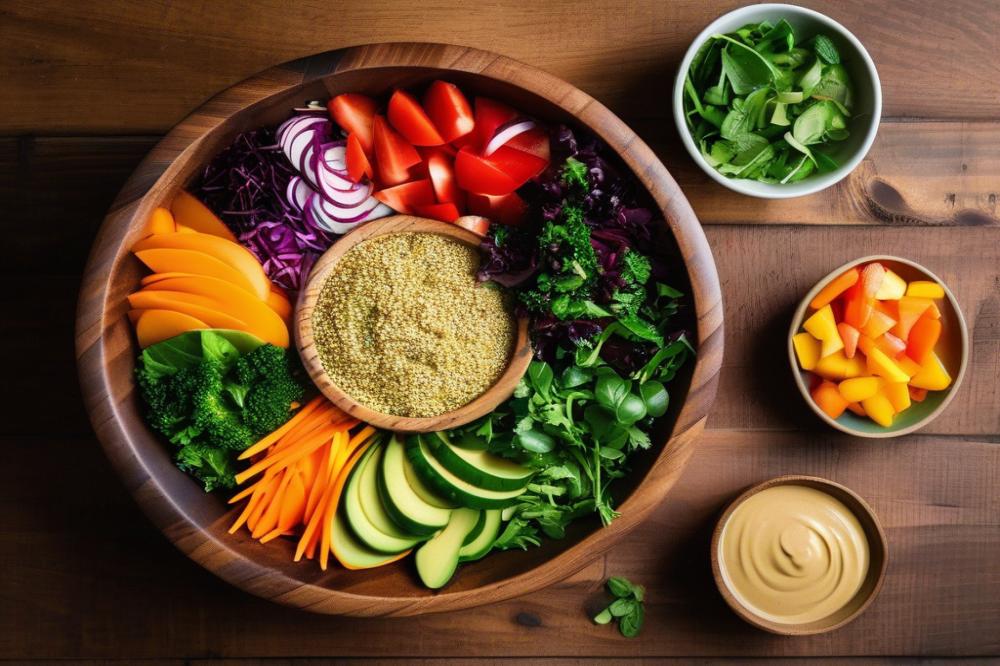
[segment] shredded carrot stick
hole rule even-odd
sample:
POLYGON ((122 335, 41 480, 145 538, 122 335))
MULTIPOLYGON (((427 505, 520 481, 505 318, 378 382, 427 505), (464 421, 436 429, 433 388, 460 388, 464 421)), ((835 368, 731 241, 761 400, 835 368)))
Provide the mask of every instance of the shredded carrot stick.
POLYGON ((261 472, 272 467, 276 469, 281 469, 311 453, 318 447, 327 442, 334 432, 332 429, 321 429, 298 443, 293 447, 288 447, 276 455, 267 457, 259 461, 246 470, 235 476, 237 483, 241 483, 261 472))
MULTIPOLYGON (((294 560, 298 562, 312 539, 320 534, 319 528, 334 485, 335 478, 340 465, 335 462, 328 475, 328 480, 322 495, 309 520, 295 553, 294 560)), ((340 461, 342 456, 346 458, 346 438, 345 433, 340 432, 335 435, 331 445, 331 452, 336 451, 333 455, 335 461, 340 461)))
POLYGON ((332 524, 336 517, 337 510, 344 487, 352 469, 374 441, 370 436, 360 444, 343 465, 338 474, 336 482, 333 487, 331 498, 326 508, 323 519, 323 533, 321 539, 319 555, 321 569, 325 571, 329 556, 332 551, 331 546, 332 524))
POLYGON ((271 433, 267 435, 255 444, 242 452, 238 459, 242 460, 247 459, 264 450, 269 446, 280 439, 319 406, 326 402, 322 397, 318 396, 305 406, 283 425, 271 433))

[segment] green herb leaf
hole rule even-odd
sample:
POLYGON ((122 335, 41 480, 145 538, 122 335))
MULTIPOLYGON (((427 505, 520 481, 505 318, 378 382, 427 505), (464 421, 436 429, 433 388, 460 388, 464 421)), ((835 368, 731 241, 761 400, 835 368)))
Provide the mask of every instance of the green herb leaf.
POLYGON ((840 63, 840 54, 833 42, 829 37, 823 34, 819 34, 814 37, 813 46, 816 52, 817 56, 827 63, 835 65, 840 63))

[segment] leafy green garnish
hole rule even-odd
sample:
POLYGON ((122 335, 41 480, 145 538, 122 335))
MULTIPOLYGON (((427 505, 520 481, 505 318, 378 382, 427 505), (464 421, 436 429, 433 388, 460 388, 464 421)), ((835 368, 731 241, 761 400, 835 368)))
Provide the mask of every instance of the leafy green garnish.
POLYGON ((802 46, 797 46, 794 29, 783 19, 774 24, 766 21, 747 25, 731 33, 714 35, 697 51, 685 80, 684 111, 689 129, 705 160, 726 176, 776 183, 797 182, 816 172, 825 172, 837 168, 837 162, 829 155, 813 149, 801 150, 807 146, 826 146, 849 137, 847 126, 853 102, 852 85, 835 43, 825 34, 816 35, 802 46))
POLYGON ((644 623, 644 597, 645 591, 643 586, 634 584, 623 577, 613 577, 608 579, 606 586, 614 599, 608 606, 594 617, 593 621, 598 624, 607 624, 617 618, 620 633, 629 639, 638 635, 644 623))

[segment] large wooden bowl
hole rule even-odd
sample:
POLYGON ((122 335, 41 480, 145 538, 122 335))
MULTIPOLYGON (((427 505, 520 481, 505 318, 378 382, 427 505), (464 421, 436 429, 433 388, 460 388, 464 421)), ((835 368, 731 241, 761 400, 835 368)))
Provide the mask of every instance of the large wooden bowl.
POLYGON ((394 215, 370 222, 356 228, 341 238, 318 259, 304 287, 300 292, 294 317, 295 341, 303 364, 315 384, 331 402, 355 418, 381 428, 401 432, 430 432, 458 427, 493 411, 500 403, 509 398, 531 362, 532 352, 528 336, 528 317, 518 319, 515 337, 507 367, 490 388, 463 406, 435 416, 425 417, 406 417, 378 412, 362 404, 334 383, 324 367, 315 344, 313 325, 313 314, 323 286, 339 261, 349 250, 370 239, 387 234, 408 232, 440 234, 477 250, 481 239, 475 234, 453 224, 407 215, 394 215))
POLYGON ((225 580, 259 596, 317 612, 371 616, 408 615, 465 608, 506 599, 544 587, 575 572, 608 549, 664 499, 690 457, 716 391, 723 350, 722 305, 716 268, 700 224, 677 184, 646 144, 604 106, 564 81, 511 59, 470 48, 428 44, 377 44, 321 54, 271 69, 240 83, 214 97, 173 129, 137 168, 114 203, 96 239, 85 272, 78 307, 76 347, 83 394, 95 430, 107 454, 141 507, 181 551, 225 580), (233 517, 222 498, 203 493, 199 485, 174 467, 167 448, 143 423, 131 378, 137 349, 126 315, 126 295, 136 288, 143 271, 129 252, 150 212, 195 178, 200 169, 242 130, 280 122, 296 104, 348 91, 380 95, 395 87, 414 86, 442 76, 475 94, 487 94, 552 122, 566 122, 587 128, 606 142, 635 174, 667 221, 663 231, 673 249, 676 272, 670 280, 690 295, 691 305, 684 314, 699 356, 673 381, 671 407, 650 453, 636 456, 632 474, 613 489, 622 515, 606 529, 593 519, 574 524, 565 538, 529 551, 499 553, 463 567, 449 586, 436 594, 419 585, 409 560, 370 571, 321 570, 312 563, 292 562, 292 544, 279 539, 263 546, 242 533, 230 536, 226 530, 233 517))

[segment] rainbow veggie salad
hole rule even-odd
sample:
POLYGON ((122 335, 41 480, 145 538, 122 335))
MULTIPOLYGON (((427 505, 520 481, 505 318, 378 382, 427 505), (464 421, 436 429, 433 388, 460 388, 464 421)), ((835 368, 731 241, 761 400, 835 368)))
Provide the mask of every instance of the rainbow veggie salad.
POLYGON ((140 348, 135 374, 148 425, 167 441, 177 465, 210 491, 224 492, 236 515, 230 531, 265 543, 282 537, 295 543, 294 559, 313 559, 325 570, 332 559, 347 569, 375 568, 414 553, 415 572, 426 586, 439 589, 451 579, 460 563, 481 559, 493 550, 524 549, 564 535, 569 524, 592 515, 607 525, 618 515, 612 482, 629 475, 634 454, 651 446, 651 433, 669 408, 668 385, 694 351, 680 322, 685 300, 681 275, 668 260, 672 240, 645 192, 627 168, 595 137, 562 125, 548 125, 492 98, 472 97, 450 82, 436 80, 421 90, 397 90, 383 100, 349 92, 295 111, 278 126, 245 131, 209 163, 193 186, 153 213, 133 254, 151 271, 127 300, 140 348), (318 393, 289 347, 293 303, 317 258, 343 235, 374 219, 403 213, 456 224, 482 237, 477 279, 509 294, 518 315, 529 317, 534 359, 510 399, 486 416, 454 430, 416 434, 381 431, 346 414, 318 393))

